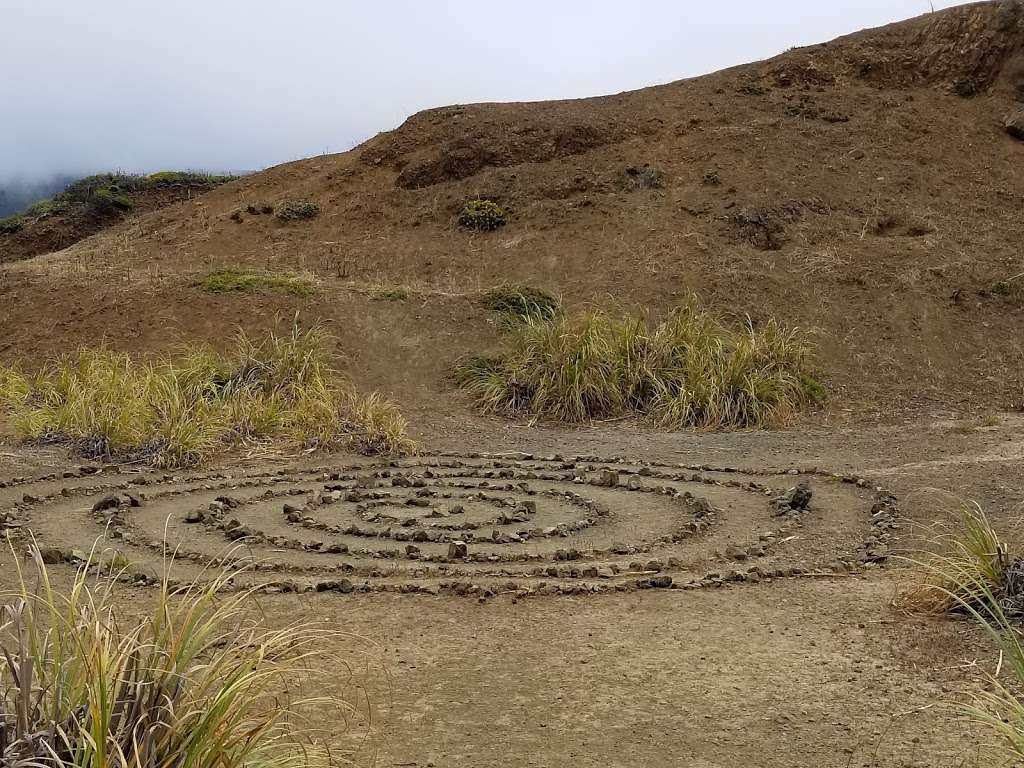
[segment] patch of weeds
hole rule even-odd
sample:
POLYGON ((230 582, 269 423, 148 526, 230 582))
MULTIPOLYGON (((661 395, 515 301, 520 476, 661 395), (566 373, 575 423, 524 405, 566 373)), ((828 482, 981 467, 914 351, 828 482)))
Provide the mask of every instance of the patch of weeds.
POLYGON ((718 170, 706 170, 702 176, 702 183, 707 186, 717 186, 721 184, 721 178, 718 170))
POLYGON ((626 168, 622 181, 622 187, 628 191, 651 189, 661 189, 664 183, 664 173, 659 169, 645 164, 640 167, 631 166, 626 168))
POLYGON ((299 296, 308 296, 315 292, 315 284, 311 279, 292 273, 253 272, 225 269, 211 272, 195 283, 204 290, 212 293, 253 292, 277 291, 299 296))
POLYGON ((550 320, 561 312, 560 302, 552 295, 540 289, 529 286, 505 285, 488 290, 481 298, 481 303, 488 309, 518 321, 533 317, 550 320))
POLYGON ((118 188, 114 187, 106 187, 95 190, 92 206, 98 211, 102 211, 108 208, 124 211, 132 209, 134 205, 133 201, 127 196, 119 193, 118 188))
POLYGON ((730 222, 739 237, 761 251, 779 251, 787 241, 787 225, 799 219, 802 213, 802 207, 797 203, 788 203, 775 207, 759 207, 745 208, 730 217, 730 222))
POLYGON ((518 323, 505 325, 504 352, 492 358, 473 358, 457 367, 456 380, 485 413, 526 413, 573 423, 636 414, 668 428, 733 428, 762 427, 780 423, 800 409, 821 402, 825 390, 817 378, 813 347, 807 334, 771 321, 760 327, 729 328, 714 320, 692 298, 658 325, 642 317, 612 318, 597 312, 581 316, 527 317, 518 323))
POLYGON ((143 179, 147 186, 159 187, 168 186, 213 187, 241 178, 237 176, 208 174, 185 171, 163 171, 150 174, 143 179))
MULTIPOLYGON (((342 697, 319 692, 314 703, 281 695, 281 690, 310 690, 318 684, 318 671, 338 662, 330 647, 335 638, 320 625, 307 621, 276 628, 261 615, 250 588, 235 589, 236 581, 251 578, 242 564, 211 568, 194 581, 178 579, 168 566, 160 577, 151 608, 138 612, 124 609, 127 597, 119 583, 126 574, 117 555, 107 564, 98 540, 66 584, 46 567, 40 547, 30 544, 28 561, 4 587, 5 597, 0 618, 0 735, 5 765, 47 768, 102 768, 116 765, 149 768, 160 766, 217 766, 221 768, 326 768, 348 762, 323 744, 323 734, 307 724, 314 707, 346 721, 354 706, 342 697)), ((233 553, 223 559, 236 562, 242 558, 233 553)))
POLYGON ((286 221, 308 220, 317 217, 320 213, 320 207, 315 203, 304 200, 290 200, 282 202, 278 205, 275 211, 275 215, 279 220, 286 221))
POLYGON ((251 215, 268 215, 274 212, 273 206, 265 203, 260 203, 258 204, 248 204, 245 211, 251 215))
POLYGON ((0 219, 0 235, 12 235, 21 231, 24 227, 26 222, 24 216, 20 215, 15 215, 0 219))
POLYGON ((1024 681, 1024 637, 1019 622, 1024 613, 1024 553, 1003 539, 977 504, 964 505, 957 523, 943 527, 927 544, 924 554, 908 559, 915 570, 913 584, 897 593, 897 606, 914 613, 960 615, 975 621, 985 632, 998 652, 998 661, 992 660, 995 673, 984 675, 983 691, 956 705, 962 712, 1000 737, 1009 765, 1024 759, 1024 702, 1021 692, 1024 681))
POLYGON ((371 300, 378 301, 396 302, 405 301, 409 298, 408 292, 402 288, 396 288, 394 289, 383 289, 372 292, 370 296, 371 300))
POLYGON ((963 77, 954 81, 953 86, 953 90, 959 97, 967 99, 973 98, 979 94, 981 89, 978 83, 974 78, 968 77, 963 77))
POLYGON ((415 448, 406 434, 406 423, 396 405, 376 394, 361 396, 331 365, 327 351, 327 336, 319 326, 304 330, 295 325, 290 333, 253 340, 240 332, 229 351, 220 353, 206 347, 188 347, 180 354, 146 362, 104 350, 85 349, 47 362, 35 376, 0 365, 0 410, 11 418, 17 434, 27 441, 63 443, 92 458, 126 458, 161 467, 198 466, 228 447, 256 439, 274 440, 299 447, 340 448, 368 453, 405 454, 415 448))
POLYGON ((498 204, 490 200, 477 199, 466 202, 458 218, 459 225, 465 228, 480 231, 493 231, 505 225, 507 221, 507 214, 498 204))

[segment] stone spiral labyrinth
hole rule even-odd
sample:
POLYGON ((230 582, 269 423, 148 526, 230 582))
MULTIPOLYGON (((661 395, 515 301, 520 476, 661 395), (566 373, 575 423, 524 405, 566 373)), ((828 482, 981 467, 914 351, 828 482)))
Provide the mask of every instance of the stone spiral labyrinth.
POLYGON ((245 576, 267 591, 393 592, 487 596, 508 593, 516 595, 581 594, 652 588, 689 589, 867 567, 885 560, 897 518, 894 496, 862 479, 811 469, 775 473, 717 467, 639 463, 620 458, 534 456, 527 454, 436 454, 396 460, 281 469, 168 474, 152 470, 89 466, 36 478, 11 478, 0 480, 0 527, 27 545, 31 535, 48 563, 80 563, 100 537, 99 551, 128 565, 125 576, 144 584, 161 572, 164 555, 175 552, 177 576, 191 576, 210 566, 241 560, 250 566, 245 576))

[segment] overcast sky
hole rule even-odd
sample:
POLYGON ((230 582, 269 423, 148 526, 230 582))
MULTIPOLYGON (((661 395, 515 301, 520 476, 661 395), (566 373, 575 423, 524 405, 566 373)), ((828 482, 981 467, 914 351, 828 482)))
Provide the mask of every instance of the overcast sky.
POLYGON ((342 151, 426 107, 468 102, 553 99, 611 93, 679 79, 770 56, 794 46, 824 41, 846 33, 958 4, 951 0, 711 0, 518 0, 507 2, 436 0, 159 0, 1 0, 3 32, 0 47, 0 73, 5 85, 0 117, 0 178, 104 170, 149 171, 171 168, 223 170, 256 169, 309 155, 342 151))

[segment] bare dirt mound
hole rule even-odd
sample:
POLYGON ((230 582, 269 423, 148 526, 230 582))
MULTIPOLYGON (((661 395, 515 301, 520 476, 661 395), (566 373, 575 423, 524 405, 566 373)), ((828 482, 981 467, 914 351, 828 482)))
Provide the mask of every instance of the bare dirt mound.
POLYGON ((608 97, 546 103, 451 106, 421 113, 348 153, 293 162, 141 217, 52 257, 6 269, 0 280, 2 355, 15 357, 111 335, 126 349, 146 349, 176 340, 163 329, 218 339, 233 322, 265 323, 256 307, 321 316, 343 339, 343 351, 372 368, 371 378, 410 404, 435 404, 452 360, 494 340, 471 297, 500 282, 529 283, 563 295, 569 304, 618 304, 664 312, 693 290, 719 314, 761 322, 769 317, 819 330, 825 372, 840 401, 861 413, 911 404, 1008 406, 1019 404, 1024 353, 1019 335, 1024 299, 1021 255, 1024 145, 1005 125, 1024 99, 1024 6, 1017 0, 959 7, 702 77, 608 97), (319 297, 291 302, 212 300, 189 287, 196 274, 220 265, 311 271, 322 281, 319 297), (491 233, 459 227, 459 214, 468 199, 492 199, 507 212, 507 223, 491 233), (296 221, 267 214, 285 201, 308 201, 319 206, 319 216, 296 221), (407 287, 407 301, 366 301, 375 287, 407 287), (51 319, 54 299, 75 305, 57 321, 51 319), (398 334, 414 327, 416 344, 398 334))

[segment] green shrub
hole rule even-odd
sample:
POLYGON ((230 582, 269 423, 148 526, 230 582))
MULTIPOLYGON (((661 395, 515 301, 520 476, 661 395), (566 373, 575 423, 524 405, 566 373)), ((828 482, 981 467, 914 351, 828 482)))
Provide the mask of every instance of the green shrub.
POLYGON ((306 621, 280 629, 270 626, 249 590, 226 595, 242 572, 237 567, 204 574, 205 581, 172 587, 169 573, 162 577, 154 606, 141 613, 121 610, 125 599, 117 583, 119 558, 101 566, 96 550, 64 589, 49 575, 38 547, 31 546, 31 566, 19 566, 15 585, 5 585, 0 612, 0 741, 5 766, 49 768, 163 768, 170 765, 198 768, 329 768, 338 762, 306 720, 315 710, 332 712, 337 721, 351 716, 353 706, 337 696, 320 693, 315 700, 303 698, 316 687, 318 670, 339 663, 326 644, 339 635, 306 621))
POLYGON ((299 296, 310 296, 315 290, 315 283, 309 278, 287 272, 282 273, 254 272, 225 269, 211 272, 195 283, 204 290, 213 293, 256 292, 277 291, 299 296))
POLYGON ((25 225, 25 219, 21 214, 0 219, 0 235, 12 235, 22 230, 25 225))
POLYGON ((289 335, 272 334, 257 343, 240 333, 229 353, 219 354, 205 347, 190 348, 180 355, 145 363, 114 352, 84 349, 47 363, 39 373, 31 375, 0 365, 0 411, 11 415, 17 433, 27 440, 68 443, 86 456, 128 458, 163 467, 195 466, 203 463, 220 450, 250 438, 275 439, 298 445, 404 453, 412 450, 402 417, 394 405, 376 395, 361 398, 327 361, 326 336, 319 327, 304 331, 294 327, 289 335))
POLYGON ((458 218, 459 225, 465 228, 480 231, 492 231, 506 224, 507 216, 505 211, 497 204, 490 200, 477 199, 468 201, 464 206, 458 218))
POLYGON ((560 303, 555 297, 540 289, 528 286, 505 285, 494 288, 486 292, 481 299, 483 306, 514 320, 524 319, 529 317, 552 318, 561 311, 560 303))
POLYGON ((760 329, 733 330, 713 320, 691 300, 655 326, 643 318, 614 319, 597 312, 578 317, 530 317, 506 328, 505 349, 498 357, 472 359, 456 368, 456 379, 485 413, 525 413, 571 422, 628 415, 642 415, 668 428, 758 427, 780 423, 799 409, 817 402, 823 390, 815 378, 812 349, 805 333, 783 329, 773 320, 760 329))
POLYGON ((105 187, 96 190, 91 202, 94 209, 98 211, 104 211, 110 209, 115 209, 123 211, 130 210, 134 205, 131 199, 123 194, 119 194, 118 188, 110 187, 105 187))
POLYGON ((278 205, 275 212, 276 217, 283 221, 305 220, 314 218, 319 215, 320 209, 318 205, 309 201, 299 200, 285 201, 278 205))

